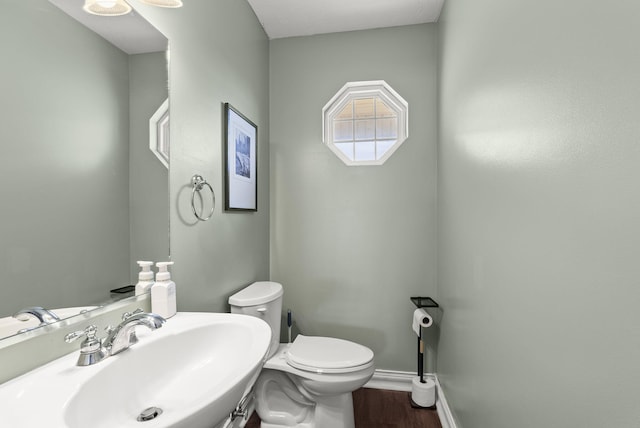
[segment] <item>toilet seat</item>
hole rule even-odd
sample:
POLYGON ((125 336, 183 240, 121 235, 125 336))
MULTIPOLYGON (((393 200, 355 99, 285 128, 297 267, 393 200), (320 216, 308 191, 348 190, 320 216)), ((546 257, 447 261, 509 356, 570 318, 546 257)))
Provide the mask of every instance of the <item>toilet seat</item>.
POLYGON ((366 368, 373 363, 374 354, 369 348, 349 341, 335 338, 310 336, 298 335, 285 354, 287 364, 300 370, 316 373, 348 373, 366 368))

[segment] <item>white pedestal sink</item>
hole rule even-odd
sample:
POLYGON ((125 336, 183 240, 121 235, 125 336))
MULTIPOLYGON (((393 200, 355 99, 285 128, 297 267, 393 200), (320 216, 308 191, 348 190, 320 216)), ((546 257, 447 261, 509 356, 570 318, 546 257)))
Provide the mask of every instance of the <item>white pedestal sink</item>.
POLYGON ((13 428, 45 426, 55 428, 158 428, 162 427, 211 428, 220 426, 258 376, 269 346, 271 334, 269 326, 258 318, 235 314, 207 313, 178 313, 161 328, 152 332, 142 328, 137 329, 139 342, 127 350, 89 367, 76 367, 78 352, 67 355, 10 381, 0 385, 0 426, 13 428), (163 412, 151 420, 141 422, 136 419, 146 409, 152 407, 160 408, 163 412))

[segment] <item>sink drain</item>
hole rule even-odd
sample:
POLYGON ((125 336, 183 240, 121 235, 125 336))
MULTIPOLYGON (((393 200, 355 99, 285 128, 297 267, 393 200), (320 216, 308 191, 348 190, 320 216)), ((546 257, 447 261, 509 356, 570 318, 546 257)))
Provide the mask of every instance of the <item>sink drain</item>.
POLYGON ((154 419, 161 415, 163 413, 162 409, 161 409, 157 407, 149 407, 141 412, 137 418, 137 421, 142 422, 149 421, 154 419))

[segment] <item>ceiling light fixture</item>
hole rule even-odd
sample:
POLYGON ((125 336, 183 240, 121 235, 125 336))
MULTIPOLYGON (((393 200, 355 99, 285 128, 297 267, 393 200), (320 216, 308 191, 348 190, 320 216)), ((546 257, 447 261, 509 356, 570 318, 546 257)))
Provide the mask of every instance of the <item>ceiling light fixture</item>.
POLYGON ((103 16, 118 16, 128 14, 132 9, 130 5, 123 0, 86 0, 82 9, 91 14, 103 16))
MULTIPOLYGON (((119 16, 128 14, 132 11, 132 7, 124 0, 85 0, 83 8, 88 13, 101 16, 119 16)), ((183 6, 182 0, 140 0, 141 3, 149 5, 167 8, 178 8, 183 6)))
POLYGON ((178 8, 183 6, 183 4, 182 0, 140 0, 141 2, 142 3, 155 6, 170 8, 178 8))

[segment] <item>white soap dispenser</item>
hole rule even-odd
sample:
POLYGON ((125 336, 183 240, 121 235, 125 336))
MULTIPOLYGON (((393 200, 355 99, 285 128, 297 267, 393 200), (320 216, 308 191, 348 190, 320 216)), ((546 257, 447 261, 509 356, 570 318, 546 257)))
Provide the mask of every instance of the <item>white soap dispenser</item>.
POLYGON ((159 262, 155 264, 158 268, 158 271, 156 275, 156 281, 151 289, 151 306, 152 312, 158 314, 166 319, 171 317, 176 314, 177 309, 176 300, 176 284, 171 280, 170 273, 167 268, 168 266, 173 264, 173 262, 159 262))
POLYGON ((151 291, 151 287, 153 286, 154 282, 154 275, 151 269, 152 264, 153 266, 153 261, 138 261, 137 263, 141 269, 138 276, 138 281, 135 287, 135 296, 140 295, 151 291))

